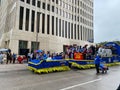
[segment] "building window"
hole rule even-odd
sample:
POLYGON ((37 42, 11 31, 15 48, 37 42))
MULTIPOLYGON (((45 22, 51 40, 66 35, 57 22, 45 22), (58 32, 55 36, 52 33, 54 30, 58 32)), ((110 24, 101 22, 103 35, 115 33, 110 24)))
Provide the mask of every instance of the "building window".
POLYGON ((73 23, 71 23, 71 39, 73 39, 73 23))
POLYGON ((70 40, 70 21, 68 24, 68 37, 70 40))
POLYGON ((37 7, 41 8, 40 7, 41 2, 39 1, 37 1, 37 7))
POLYGON ((52 12, 54 12, 54 6, 52 6, 52 12))
POLYGON ((67 38, 67 21, 65 21, 65 38, 67 38))
POLYGON ((56 0, 56 4, 58 4, 58 0, 56 0))
POLYGON ((20 10, 19 19, 19 29, 22 30, 23 28, 23 17, 24 11, 24 7, 20 6, 20 10))
POLYGON ((76 24, 74 24, 74 37, 76 40, 76 24))
POLYGON ((34 24, 35 18, 35 11, 32 10, 31 23, 31 32, 34 32, 34 26, 35 22, 34 24))
POLYGON ((42 14, 42 33, 45 33, 45 14, 42 14))
POLYGON ((37 33, 39 33, 39 29, 40 23, 40 14, 42 13, 38 12, 37 13, 37 26, 36 27, 37 33))
POLYGON ((56 6, 56 12, 58 15, 58 8, 56 6))
POLYGON ((72 21, 73 19, 73 14, 72 16, 72 21))
POLYGON ((58 18, 56 18, 56 36, 58 36, 58 18))
POLYGON ((25 41, 19 40, 19 55, 23 55, 27 54, 28 50, 27 48, 28 46, 28 41, 25 41))
POLYGON ((43 3, 42 8, 45 9, 45 3, 43 3))
POLYGON ((30 0, 26 0, 26 3, 30 4, 30 0))
POLYGON ((32 5, 35 6, 36 2, 36 0, 32 0, 32 5))
POLYGON ((26 49, 28 45, 28 41, 25 41, 19 40, 19 48, 22 49, 26 49))
POLYGON ((47 34, 51 33, 50 32, 50 15, 47 15, 47 34))
POLYGON ((76 12, 76 7, 75 9, 75 14, 76 12))
POLYGON ((52 16, 52 35, 54 35, 54 16, 52 16))
POLYGON ((47 5, 47 10, 50 11, 50 4, 47 5))
POLYGON ((29 29, 29 17, 30 11, 27 7, 26 9, 26 17, 25 30, 28 31, 29 29))
POLYGON ((78 41, 80 39, 80 35, 79 28, 79 24, 78 26, 78 30, 77 28, 78 34, 78 41))
POLYGON ((79 23, 79 16, 76 17, 76 18, 79 23))
POLYGON ((31 52, 33 52, 38 49, 39 49, 39 42, 31 42, 31 52))
POLYGON ((76 20, 76 15, 75 17, 75 22, 76 20))
POLYGON ((81 41, 82 39, 82 35, 83 37, 82 32, 82 26, 80 26, 81 30, 80 28, 81 34, 81 41))
POLYGON ((64 37, 64 20, 62 20, 62 37, 64 37))
POLYGON ((19 0, 23 2, 25 1, 23 0, 19 0))
POLYGON ((61 36, 61 19, 59 19, 59 36, 61 36))

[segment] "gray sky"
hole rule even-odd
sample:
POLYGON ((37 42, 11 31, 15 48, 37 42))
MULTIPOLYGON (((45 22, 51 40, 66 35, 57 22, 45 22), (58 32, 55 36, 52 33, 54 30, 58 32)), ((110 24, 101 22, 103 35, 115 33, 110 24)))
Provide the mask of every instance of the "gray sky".
POLYGON ((120 40, 120 0, 94 0, 94 38, 96 43, 100 42, 109 41, 116 40, 120 40))

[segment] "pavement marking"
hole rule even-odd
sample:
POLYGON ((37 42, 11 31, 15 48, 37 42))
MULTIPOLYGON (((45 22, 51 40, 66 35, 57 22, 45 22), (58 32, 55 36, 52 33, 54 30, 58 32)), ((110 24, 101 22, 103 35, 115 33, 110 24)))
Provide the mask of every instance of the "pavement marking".
POLYGON ((59 90, 66 90, 74 88, 80 86, 91 83, 98 81, 99 81, 103 78, 98 78, 100 79, 97 79, 83 83, 81 83, 76 85, 70 86, 59 90))

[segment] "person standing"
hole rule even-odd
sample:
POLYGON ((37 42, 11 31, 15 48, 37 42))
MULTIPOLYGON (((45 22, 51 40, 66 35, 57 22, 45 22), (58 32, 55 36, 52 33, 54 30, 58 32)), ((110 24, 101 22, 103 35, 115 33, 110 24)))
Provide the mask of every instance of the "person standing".
POLYGON ((0 63, 3 64, 3 56, 1 52, 0 55, 0 63))
POLYGON ((10 57, 9 52, 8 51, 6 57, 7 55, 7 59, 6 63, 7 65, 10 57))
POLYGON ((7 52, 7 61, 6 63, 7 65, 9 60, 11 64, 12 60, 12 56, 10 52, 7 52))
POLYGON ((29 62, 31 58, 31 54, 30 51, 27 55, 27 62, 29 62))
POLYGON ((13 53, 12 58, 13 60, 13 64, 15 64, 16 56, 17 55, 13 53))
POLYGON ((100 63, 101 59, 99 55, 97 55, 94 60, 96 70, 96 74, 97 74, 101 73, 99 71, 100 63))

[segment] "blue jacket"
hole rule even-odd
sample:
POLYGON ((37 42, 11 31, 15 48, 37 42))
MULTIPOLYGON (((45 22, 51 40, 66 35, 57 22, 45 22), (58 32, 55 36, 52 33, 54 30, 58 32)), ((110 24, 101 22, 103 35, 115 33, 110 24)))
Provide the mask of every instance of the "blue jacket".
POLYGON ((95 65, 96 64, 100 64, 101 59, 100 56, 96 56, 94 60, 95 65))

